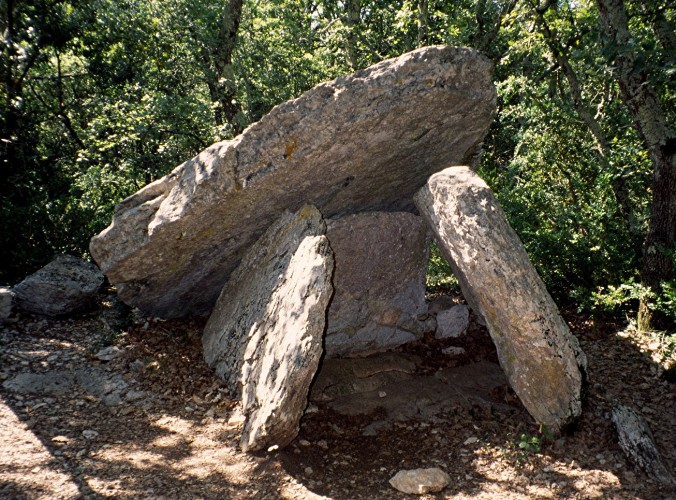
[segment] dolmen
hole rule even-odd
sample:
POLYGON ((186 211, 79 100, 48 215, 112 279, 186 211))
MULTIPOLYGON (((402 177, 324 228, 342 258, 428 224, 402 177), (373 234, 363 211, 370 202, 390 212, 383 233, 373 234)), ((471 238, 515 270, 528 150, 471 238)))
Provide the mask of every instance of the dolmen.
POLYGON ((111 225, 91 241, 90 252, 124 302, 156 317, 209 316, 203 336, 204 359, 225 382, 232 396, 241 399, 245 418, 241 444, 247 452, 284 446, 296 437, 310 387, 322 356, 363 356, 416 340, 433 331, 425 301, 425 277, 429 243, 433 237, 453 266, 469 305, 487 324, 509 383, 536 421, 556 433, 579 418, 587 360, 562 318, 491 192, 476 173, 481 146, 496 111, 491 61, 470 48, 429 46, 315 87, 296 99, 280 105, 233 140, 217 143, 117 205, 111 225))

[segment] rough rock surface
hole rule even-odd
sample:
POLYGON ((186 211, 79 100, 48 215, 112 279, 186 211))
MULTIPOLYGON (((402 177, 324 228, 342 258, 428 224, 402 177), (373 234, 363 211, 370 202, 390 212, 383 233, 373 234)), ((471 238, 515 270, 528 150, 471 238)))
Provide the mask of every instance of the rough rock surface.
POLYGON ((452 167, 433 175, 416 196, 416 204, 433 229, 439 244, 460 283, 464 296, 472 308, 483 316, 496 347, 501 365, 512 387, 532 416, 551 431, 556 432, 574 421, 581 413, 581 393, 586 371, 586 358, 577 341, 560 315, 545 286, 530 262, 521 241, 507 222, 500 206, 487 185, 469 167, 452 167))
POLYGON ((99 289, 103 283, 104 277, 95 265, 70 255, 59 255, 47 265, 25 279, 13 288, 15 295, 15 303, 18 308, 30 313, 51 316, 58 316, 71 313, 89 305, 96 297, 99 289))
POLYGON ((296 210, 307 203, 317 206, 326 218, 366 211, 412 211, 412 197, 431 174, 450 164, 475 164, 484 137, 493 118, 496 94, 492 81, 492 62, 472 49, 445 47, 426 47, 318 86, 296 99, 280 105, 233 140, 214 145, 119 204, 109 227, 91 241, 91 253, 125 302, 155 316, 173 317, 209 313, 228 277, 247 250, 285 209, 296 210))
POLYGON ((439 312, 436 317, 437 325, 435 336, 438 339, 455 338, 463 335, 468 331, 470 320, 470 312, 468 307, 463 304, 458 304, 449 309, 439 312))
POLYGON ((11 316, 13 308, 14 293, 10 287, 0 287, 0 322, 7 319, 11 316))
POLYGON ((334 265, 333 255, 325 233, 326 227, 319 211, 315 207, 305 206, 295 214, 285 212, 249 251, 224 288, 204 331, 203 342, 206 361, 226 382, 231 394, 241 396, 245 421, 242 438, 242 449, 254 451, 272 445, 284 446, 297 435, 299 422, 306 404, 310 383, 316 371, 322 352, 322 340, 328 303, 333 292, 331 281, 334 265))
POLYGON ((373 212, 346 216, 332 221, 327 221, 327 236, 334 251, 336 266, 333 282, 336 292, 329 309, 325 345, 327 356, 346 356, 363 355, 388 349, 420 338, 426 328, 422 320, 428 311, 425 301, 425 277, 428 258, 429 234, 423 218, 404 212, 373 212))
POLYGON ((389 480, 390 484, 399 491, 409 494, 421 494, 441 492, 451 481, 450 475, 438 468, 428 468, 425 469, 401 470, 389 480))
POLYGON ((617 431, 620 446, 629 459, 645 471, 647 475, 657 480, 664 485, 676 486, 676 478, 661 457, 647 422, 638 412, 624 405, 617 405, 613 408, 611 417, 617 431))

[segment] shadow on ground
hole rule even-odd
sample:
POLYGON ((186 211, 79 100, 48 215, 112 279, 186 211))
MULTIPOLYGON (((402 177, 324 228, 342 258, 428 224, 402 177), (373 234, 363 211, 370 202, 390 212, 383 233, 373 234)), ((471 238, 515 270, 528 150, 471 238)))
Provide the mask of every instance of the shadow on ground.
MULTIPOLYGON (((376 405, 373 398, 389 399, 411 384, 389 379, 387 387, 370 388, 369 412, 343 412, 334 400, 316 397, 302 421, 300 435, 288 448, 255 455, 242 455, 237 446, 242 419, 235 404, 201 359, 200 335, 203 323, 196 321, 157 321, 137 318, 119 332, 105 319, 113 304, 104 299, 101 309, 79 318, 59 320, 23 317, 0 328, 0 433, 0 496, 10 498, 138 497, 195 498, 311 498, 318 495, 339 499, 408 498, 389 487, 388 480, 400 469, 440 467, 451 475, 453 482, 441 493, 427 498, 668 498, 673 492, 665 491, 628 463, 617 444, 608 413, 615 401, 632 406, 646 415, 667 464, 676 464, 676 388, 653 373, 650 362, 625 338, 616 335, 617 325, 600 325, 572 316, 568 318, 589 359, 590 385, 583 417, 574 431, 550 441, 538 429, 506 385, 497 384, 475 398, 462 396, 455 404, 434 405, 433 397, 421 390, 417 403, 399 415, 376 405), (109 352, 110 361, 99 360, 102 347, 117 347, 109 352)), ((418 360, 413 376, 429 377, 470 366, 487 367, 498 360, 486 331, 475 328, 467 337, 440 342, 429 338, 403 349, 400 355, 418 360), (440 352, 449 346, 462 347, 465 354, 450 357, 440 352)))

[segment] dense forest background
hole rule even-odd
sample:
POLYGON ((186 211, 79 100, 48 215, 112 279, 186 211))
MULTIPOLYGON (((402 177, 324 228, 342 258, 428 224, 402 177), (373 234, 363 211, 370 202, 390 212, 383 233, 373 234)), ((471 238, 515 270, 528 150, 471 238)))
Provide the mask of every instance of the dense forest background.
MULTIPOLYGON (((642 325, 673 329, 676 312, 675 247, 676 199, 674 62, 676 58, 675 9, 669 0, 538 0, 0 0, 0 284, 13 284, 51 259, 56 251, 86 255, 89 239, 108 225, 115 204, 216 141, 231 138, 281 102, 297 96, 318 83, 428 44, 473 46, 494 60, 499 112, 486 142, 480 173, 493 189, 558 304, 594 313, 635 314, 641 308, 642 325)), ((430 278, 436 285, 444 282, 443 265, 435 255, 430 278)))

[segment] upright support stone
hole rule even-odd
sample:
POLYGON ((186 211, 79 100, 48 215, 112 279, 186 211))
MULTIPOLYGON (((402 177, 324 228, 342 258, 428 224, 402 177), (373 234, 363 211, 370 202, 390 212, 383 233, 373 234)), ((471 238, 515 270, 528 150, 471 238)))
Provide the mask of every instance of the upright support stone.
POLYGON ((318 210, 307 205, 294 215, 286 211, 251 248, 222 291, 204 331, 203 340, 205 360, 225 381, 233 396, 241 397, 245 421, 241 443, 244 451, 255 451, 272 445, 285 446, 298 434, 300 418, 306 406, 310 383, 316 372, 321 354, 327 307, 333 291, 331 281, 334 265, 333 254, 325 234, 326 227, 318 210))
POLYGON ((557 432, 575 420, 581 413, 581 393, 586 371, 586 358, 576 338, 572 335, 532 264, 519 238, 507 222, 501 208, 488 186, 469 167, 452 167, 433 175, 415 197, 416 205, 433 230, 438 243, 460 283, 464 295, 473 309, 483 315, 497 350, 500 363, 512 387, 532 416, 552 432, 557 432))
POLYGON ((428 256, 429 232, 423 219, 408 212, 368 212, 348 216, 327 222, 327 235, 335 255, 336 267, 333 279, 335 295, 329 308, 325 344, 327 357, 364 355, 393 348, 421 337, 424 333, 425 325, 421 319, 427 312, 425 297, 425 279, 428 256))

